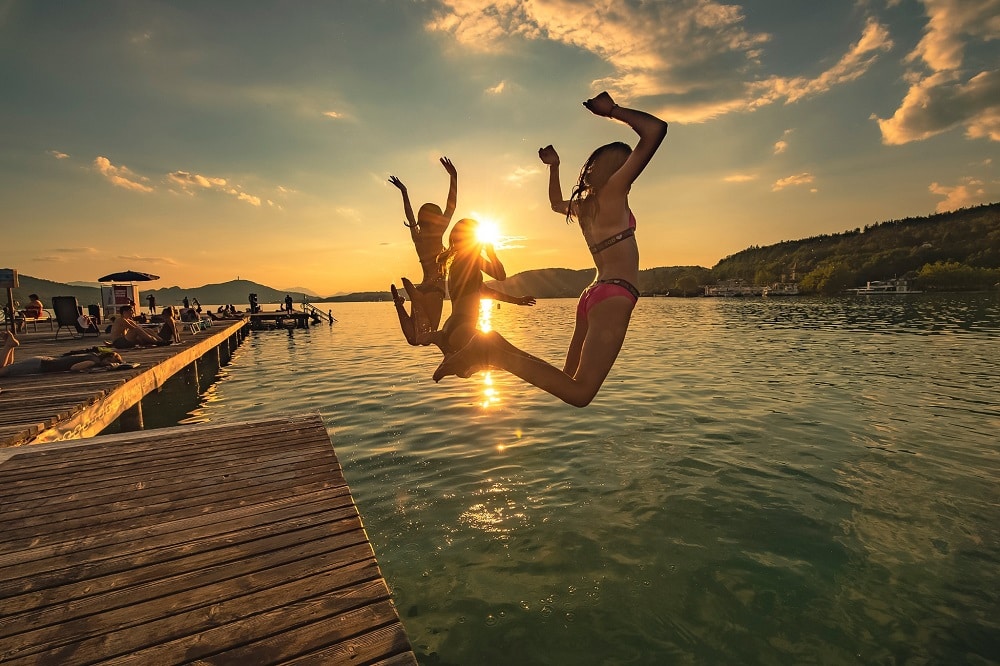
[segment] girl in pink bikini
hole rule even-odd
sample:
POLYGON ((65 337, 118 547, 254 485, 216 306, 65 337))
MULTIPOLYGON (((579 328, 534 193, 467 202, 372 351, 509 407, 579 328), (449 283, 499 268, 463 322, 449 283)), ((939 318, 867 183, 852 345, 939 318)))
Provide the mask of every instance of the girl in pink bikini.
POLYGON ((583 166, 577 184, 568 200, 563 198, 559 175, 559 156, 551 145, 539 150, 539 157, 549 168, 549 198, 553 210, 570 220, 576 219, 593 256, 597 270, 596 279, 581 295, 577 310, 575 328, 562 370, 515 347, 494 331, 477 335, 461 350, 446 357, 434 373, 435 382, 448 375, 468 376, 484 366, 503 369, 575 406, 584 407, 593 400, 611 369, 623 344, 633 309, 638 299, 638 250, 635 238, 635 219, 628 205, 628 194, 632 185, 652 158, 667 133, 667 123, 645 112, 617 105, 607 92, 583 103, 592 113, 626 123, 637 133, 638 141, 634 149, 621 142, 607 144, 594 151, 583 166))

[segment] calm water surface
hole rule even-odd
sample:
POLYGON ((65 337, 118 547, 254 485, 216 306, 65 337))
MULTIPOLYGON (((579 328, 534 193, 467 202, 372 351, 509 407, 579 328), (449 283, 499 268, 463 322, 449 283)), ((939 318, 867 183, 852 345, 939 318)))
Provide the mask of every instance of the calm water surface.
MULTIPOLYGON (((313 411, 323 415, 414 649, 423 664, 715 664, 996 663, 1000 658, 1000 378, 1000 296, 990 294, 833 299, 642 299, 622 355, 592 406, 574 409, 502 372, 432 383, 439 352, 405 345, 389 303, 335 305, 337 324, 304 331, 254 333, 187 422, 238 420, 313 411)), ((534 307, 493 309, 491 325, 521 347, 560 365, 571 330, 575 300, 545 300, 534 307)))

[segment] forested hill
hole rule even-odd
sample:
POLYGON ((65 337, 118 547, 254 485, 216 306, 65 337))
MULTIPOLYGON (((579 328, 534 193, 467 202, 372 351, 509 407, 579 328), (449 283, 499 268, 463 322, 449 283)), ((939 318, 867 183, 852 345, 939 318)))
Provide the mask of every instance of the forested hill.
POLYGON ((873 280, 910 277, 920 287, 934 289, 975 289, 990 288, 1000 280, 1000 202, 987 205, 924 217, 881 222, 838 234, 819 236, 762 247, 754 246, 721 260, 712 270, 714 280, 741 280, 747 283, 764 285, 779 281, 798 281, 803 291, 832 293, 873 280))
MULTIPOLYGON (((577 298, 585 287, 593 281, 596 273, 594 268, 582 269, 549 268, 526 271, 513 275, 502 283, 488 282, 489 286, 514 296, 529 295, 538 298, 577 298)), ((670 293, 674 295, 696 295, 702 292, 701 286, 712 281, 709 269, 697 266, 682 266, 680 267, 660 267, 640 271, 638 289, 645 295, 670 293)))

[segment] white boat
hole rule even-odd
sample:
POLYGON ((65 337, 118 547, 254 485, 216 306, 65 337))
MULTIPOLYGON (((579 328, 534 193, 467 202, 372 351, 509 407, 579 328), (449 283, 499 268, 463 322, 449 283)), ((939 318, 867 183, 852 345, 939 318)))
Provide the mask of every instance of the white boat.
POLYGON ((848 290, 859 295, 879 295, 908 294, 923 293, 919 290, 910 289, 908 281, 897 279, 892 280, 878 281, 868 281, 865 287, 854 288, 848 290))

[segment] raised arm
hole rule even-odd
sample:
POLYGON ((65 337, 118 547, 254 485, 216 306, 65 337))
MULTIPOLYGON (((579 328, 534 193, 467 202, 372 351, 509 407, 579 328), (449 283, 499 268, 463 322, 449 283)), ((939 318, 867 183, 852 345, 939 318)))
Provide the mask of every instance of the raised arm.
POLYGON ((549 166, 549 178, 548 193, 552 210, 565 216, 568 211, 569 202, 564 200, 561 189, 559 169, 560 160, 558 154, 551 144, 538 150, 539 157, 543 163, 549 166))
POLYGON ((667 134, 668 126, 666 122, 646 112, 617 105, 607 92, 602 92, 598 96, 583 103, 586 108, 596 115, 611 118, 628 124, 639 136, 638 142, 623 166, 609 179, 608 186, 619 188, 625 193, 642 172, 653 156, 667 134))
POLYGON ((450 177, 450 183, 448 197, 444 213, 444 217, 450 222, 457 205, 457 170, 448 157, 441 157, 440 161, 450 177))
POLYGON ((496 255, 492 242, 484 245, 486 256, 482 261, 482 271, 488 275, 499 281, 504 281, 506 278, 505 268, 496 255))
POLYGON ((417 224, 408 195, 407 188, 397 177, 390 175, 389 182, 391 183, 401 191, 403 201, 404 211, 407 221, 404 225, 411 229, 411 235, 417 227, 417 224))

